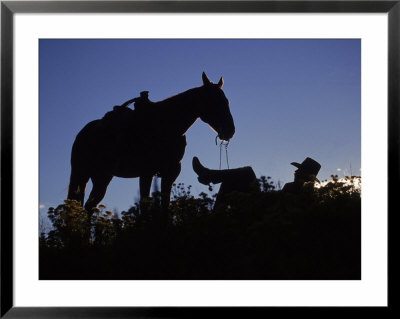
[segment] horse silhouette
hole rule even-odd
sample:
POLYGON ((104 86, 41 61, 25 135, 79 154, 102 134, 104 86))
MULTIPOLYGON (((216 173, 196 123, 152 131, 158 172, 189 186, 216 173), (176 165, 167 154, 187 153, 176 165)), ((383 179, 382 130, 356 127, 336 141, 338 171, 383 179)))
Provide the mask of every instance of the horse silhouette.
POLYGON ((186 144, 185 134, 194 122, 199 118, 215 130, 221 140, 230 140, 235 132, 234 122, 229 108, 229 102, 222 89, 223 83, 222 76, 217 84, 212 83, 203 71, 202 77, 203 85, 186 91, 158 102, 149 102, 140 112, 126 107, 119 107, 108 113, 102 118, 88 123, 76 136, 71 153, 71 172, 68 193, 68 199, 73 199, 78 201, 83 205, 87 182, 91 178, 93 185, 92 189, 84 208, 89 211, 98 205, 105 195, 108 186, 113 177, 134 178, 139 177, 140 195, 141 199, 149 197, 152 180, 155 175, 161 177, 161 195, 162 205, 165 209, 169 204, 172 185, 180 173, 181 169, 181 160, 184 155, 186 144))

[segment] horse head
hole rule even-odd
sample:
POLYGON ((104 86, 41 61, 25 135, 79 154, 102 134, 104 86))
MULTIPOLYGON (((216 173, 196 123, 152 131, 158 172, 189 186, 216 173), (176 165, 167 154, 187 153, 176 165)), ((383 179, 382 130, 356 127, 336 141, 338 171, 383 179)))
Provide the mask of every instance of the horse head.
POLYGON ((202 77, 203 81, 202 92, 202 102, 200 114, 200 119, 206 123, 209 124, 212 129, 217 132, 218 136, 221 140, 229 141, 233 136, 235 132, 234 122, 229 107, 229 102, 222 89, 223 85, 223 80, 222 76, 217 84, 212 83, 203 71, 202 77))

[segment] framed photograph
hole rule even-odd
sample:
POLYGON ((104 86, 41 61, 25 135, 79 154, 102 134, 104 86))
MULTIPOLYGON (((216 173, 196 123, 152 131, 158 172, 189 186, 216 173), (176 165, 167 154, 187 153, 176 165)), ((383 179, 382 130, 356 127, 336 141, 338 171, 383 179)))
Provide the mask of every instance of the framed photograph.
POLYGON ((398 1, 47 1, 1 1, 1 317, 188 317, 235 312, 263 311, 323 311, 328 307, 378 307, 383 311, 390 309, 389 280, 389 213, 399 207, 392 196, 399 177, 399 33, 400 5, 398 1))

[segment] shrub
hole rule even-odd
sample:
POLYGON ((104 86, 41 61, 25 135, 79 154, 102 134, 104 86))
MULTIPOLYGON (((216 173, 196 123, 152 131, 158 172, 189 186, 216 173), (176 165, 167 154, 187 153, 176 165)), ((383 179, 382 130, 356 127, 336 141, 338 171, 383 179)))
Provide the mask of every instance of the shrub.
POLYGON ((253 191, 246 193, 233 193, 229 196, 227 205, 214 209, 215 196, 202 193, 196 198, 191 194, 191 188, 179 183, 173 187, 170 206, 167 212, 161 208, 161 194, 155 190, 151 199, 137 203, 119 216, 108 211, 102 205, 89 214, 75 201, 67 201, 55 208, 50 208, 47 213, 53 225, 51 232, 40 234, 41 264, 41 278, 67 278, 120 279, 358 279, 360 275, 361 255, 361 202, 360 177, 353 176, 342 179, 332 175, 332 180, 321 183, 314 188, 311 184, 298 194, 283 193, 277 190, 270 177, 261 177, 253 191), (159 220, 168 215, 166 222, 162 228, 159 220), (73 253, 68 253, 70 248, 74 248, 73 253))

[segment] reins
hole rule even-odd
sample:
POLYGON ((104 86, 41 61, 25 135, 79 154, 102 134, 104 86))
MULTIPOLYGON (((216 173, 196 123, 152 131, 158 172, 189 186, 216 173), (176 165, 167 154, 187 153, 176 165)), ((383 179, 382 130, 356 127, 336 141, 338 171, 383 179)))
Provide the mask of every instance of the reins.
MULTIPOLYGON (((222 154, 222 147, 223 145, 225 146, 226 160, 228 170, 229 168, 228 149, 229 141, 227 141, 224 145, 224 141, 222 139, 219 146, 220 150, 219 155, 219 170, 221 170, 222 154)), ((216 144, 217 145, 218 145, 217 141, 218 137, 217 135, 215 140, 216 144)))

